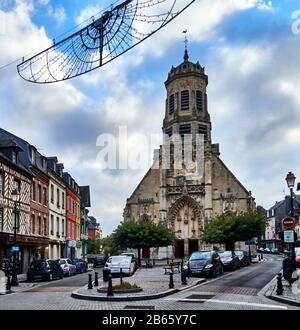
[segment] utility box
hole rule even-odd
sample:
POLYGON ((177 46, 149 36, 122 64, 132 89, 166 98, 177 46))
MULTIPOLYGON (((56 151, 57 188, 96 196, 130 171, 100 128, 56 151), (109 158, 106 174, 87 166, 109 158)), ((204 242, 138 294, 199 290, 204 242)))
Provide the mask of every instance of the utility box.
POLYGON ((289 282, 289 284, 293 283, 297 278, 298 277, 293 277, 293 273, 296 269, 295 259, 294 261, 292 258, 288 257, 283 260, 283 265, 282 263, 283 269, 283 276, 285 280, 289 282))

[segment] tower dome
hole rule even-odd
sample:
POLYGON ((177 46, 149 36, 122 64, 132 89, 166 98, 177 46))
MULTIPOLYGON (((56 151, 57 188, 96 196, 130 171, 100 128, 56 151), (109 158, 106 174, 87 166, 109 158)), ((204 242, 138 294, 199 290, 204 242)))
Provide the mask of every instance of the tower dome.
POLYGON ((189 60, 189 55, 187 49, 185 49, 183 60, 184 61, 175 67, 173 65, 169 72, 165 85, 167 93, 165 115, 163 123, 163 132, 170 136, 175 133, 182 134, 182 132, 193 134, 204 134, 205 141, 211 141, 210 133, 211 129, 210 117, 208 111, 206 90, 208 83, 208 77, 205 73, 205 68, 201 66, 199 62, 194 63, 189 60))

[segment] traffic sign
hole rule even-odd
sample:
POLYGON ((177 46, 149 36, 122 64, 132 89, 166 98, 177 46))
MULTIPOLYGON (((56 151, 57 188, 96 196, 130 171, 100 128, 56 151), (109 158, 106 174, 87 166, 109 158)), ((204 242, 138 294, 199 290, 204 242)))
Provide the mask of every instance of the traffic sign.
POLYGON ((19 246, 12 246, 12 251, 15 252, 19 252, 19 246))
POLYGON ((294 243, 294 231, 292 230, 285 230, 284 233, 284 242, 287 243, 294 243))
POLYGON ((284 229, 293 229, 295 226, 295 219, 292 217, 285 217, 282 221, 282 222, 284 229))

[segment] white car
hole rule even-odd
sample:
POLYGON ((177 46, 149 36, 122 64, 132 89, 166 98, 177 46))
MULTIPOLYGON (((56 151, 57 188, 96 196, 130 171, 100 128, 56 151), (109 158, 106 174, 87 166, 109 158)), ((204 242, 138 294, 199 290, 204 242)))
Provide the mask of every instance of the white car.
POLYGON ((122 268, 122 274, 132 275, 135 272, 136 268, 136 262, 131 258, 133 257, 129 256, 122 255, 120 256, 110 256, 104 266, 104 269, 109 269, 112 275, 113 274, 120 274, 122 268))

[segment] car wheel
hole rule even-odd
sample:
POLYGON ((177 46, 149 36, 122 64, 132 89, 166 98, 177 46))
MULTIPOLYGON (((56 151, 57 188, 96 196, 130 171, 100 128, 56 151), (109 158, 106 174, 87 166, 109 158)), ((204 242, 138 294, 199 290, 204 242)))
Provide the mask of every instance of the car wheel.
POLYGON ((63 274, 60 274, 60 277, 58 278, 63 279, 63 274))
POLYGON ((240 264, 238 262, 237 267, 237 269, 240 269, 240 264))
POLYGON ((27 280, 28 282, 32 282, 33 280, 33 278, 32 277, 28 277, 27 280))

